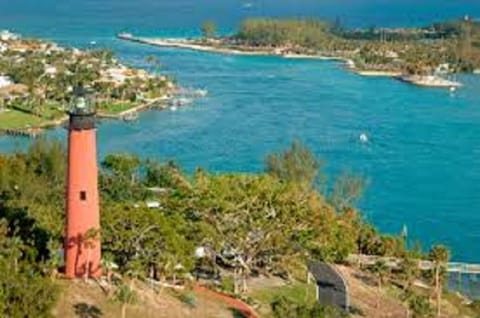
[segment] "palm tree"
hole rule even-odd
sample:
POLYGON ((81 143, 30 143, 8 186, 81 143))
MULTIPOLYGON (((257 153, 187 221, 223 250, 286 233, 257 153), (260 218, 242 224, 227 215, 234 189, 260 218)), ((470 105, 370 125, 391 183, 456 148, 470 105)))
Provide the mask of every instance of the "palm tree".
POLYGON ((202 24, 201 29, 201 31, 203 35, 204 38, 211 38, 215 36, 217 29, 217 27, 214 21, 206 21, 202 24))
POLYGON ((146 57, 146 62, 152 66, 154 70, 155 74, 157 74, 160 72, 161 64, 161 63, 158 57, 154 55, 150 55, 146 57))
POLYGON ((106 272, 106 276, 108 284, 109 283, 111 283, 111 279, 113 272, 114 267, 115 269, 114 258, 113 254, 107 252, 103 254, 102 259, 102 268, 104 268, 106 272))
POLYGON ((401 275, 404 282, 403 283, 403 290, 406 291, 410 290, 413 284, 415 279, 419 276, 420 271, 418 266, 418 262, 410 256, 408 254, 403 260, 401 266, 401 275))
POLYGON ((436 245, 430 250, 429 255, 429 259, 433 262, 434 278, 434 284, 436 297, 437 313, 437 317, 440 317, 441 313, 441 305, 442 287, 443 281, 445 277, 445 269, 450 256, 448 250, 445 246, 441 245, 436 245))
POLYGON ((84 280, 86 281, 91 275, 91 265, 90 267, 91 259, 91 252, 92 250, 98 242, 99 238, 99 233, 101 232, 97 229, 93 229, 93 228, 87 231, 84 236, 82 240, 82 243, 84 247, 87 251, 87 259, 86 266, 84 274, 84 280))
POLYGON ((383 260, 378 260, 371 268, 372 273, 376 276, 377 282, 378 295, 377 300, 377 308, 381 307, 380 306, 380 297, 382 286, 389 271, 389 269, 387 265, 383 260))
POLYGON ((121 303, 122 307, 121 308, 121 317, 124 318, 126 317, 126 313, 127 307, 130 304, 134 304, 137 300, 137 295, 132 287, 126 284, 122 284, 117 290, 115 296, 115 300, 121 303))

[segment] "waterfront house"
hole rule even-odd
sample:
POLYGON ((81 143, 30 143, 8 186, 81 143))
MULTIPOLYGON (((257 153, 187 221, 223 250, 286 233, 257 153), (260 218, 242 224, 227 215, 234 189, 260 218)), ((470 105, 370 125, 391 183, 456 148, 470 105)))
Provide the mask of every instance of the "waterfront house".
POLYGON ((4 30, 0 31, 0 40, 5 41, 14 41, 19 39, 19 37, 18 35, 11 32, 7 30, 4 30))
POLYGON ((13 84, 12 80, 9 78, 11 77, 0 75, 0 88, 2 88, 13 84))
POLYGON ((0 86, 0 111, 10 103, 18 98, 26 98, 28 89, 26 85, 20 84, 12 84, 4 86, 0 86))

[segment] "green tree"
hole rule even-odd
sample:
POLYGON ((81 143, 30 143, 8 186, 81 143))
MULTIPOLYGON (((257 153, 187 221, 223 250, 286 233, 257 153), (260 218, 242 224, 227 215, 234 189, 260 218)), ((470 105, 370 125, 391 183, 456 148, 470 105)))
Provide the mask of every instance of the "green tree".
POLYGON ((357 176, 350 173, 342 173, 335 181, 333 191, 331 198, 332 204, 340 211, 348 207, 352 207, 361 197, 366 187, 367 183, 366 179, 360 176, 357 176))
POLYGON ((135 208, 128 204, 110 204, 103 208, 102 227, 103 251, 113 256, 113 261, 120 266, 120 271, 135 277, 147 277, 147 273, 153 270, 154 278, 164 281, 179 274, 177 265, 182 264, 183 273, 188 272, 193 267, 193 244, 188 240, 189 228, 181 215, 171 214, 166 215, 156 210, 144 208, 135 208))
POLYGON ((443 291, 443 284, 445 279, 446 269, 447 264, 450 256, 448 250, 445 246, 441 245, 433 246, 429 253, 429 260, 433 262, 434 282, 434 289, 436 297, 437 317, 440 317, 441 313, 441 299, 443 291))
POLYGON ((322 164, 305 145, 298 141, 294 141, 288 149, 283 152, 268 155, 266 159, 266 171, 270 174, 277 177, 281 180, 288 182, 293 182, 304 186, 311 187, 317 181, 319 181, 319 170, 322 164))
POLYGON ((210 38, 214 37, 217 31, 217 27, 215 22, 210 20, 208 21, 206 21, 202 24, 201 29, 202 33, 205 38, 210 38))
POLYGON ((82 238, 82 241, 83 249, 86 250, 87 256, 86 269, 85 267, 84 279, 85 281, 89 278, 91 277, 91 253, 92 249, 94 249, 96 244, 99 244, 100 240, 100 231, 101 230, 92 228, 88 230, 82 238))
POLYGON ((387 265, 384 261, 377 261, 371 268, 371 272, 376 276, 377 282, 378 295, 377 300, 377 308, 380 308, 380 297, 382 289, 382 287, 384 284, 389 272, 389 269, 387 265))
POLYGON ((400 274, 403 281, 403 287, 404 291, 412 290, 411 289, 416 279, 419 277, 420 273, 419 265, 417 260, 413 259, 410 255, 406 255, 402 260, 400 270, 400 274))
POLYGON ((115 300, 121 304, 121 318, 126 318, 127 309, 128 305, 130 305, 135 304, 138 300, 138 296, 134 289, 130 286, 126 284, 121 284, 118 288, 115 293, 115 300))
POLYGON ((109 170, 115 174, 129 179, 133 185, 135 182, 138 171, 140 165, 140 161, 138 157, 132 155, 122 154, 111 154, 106 156, 102 163, 102 167, 109 170))
POLYGON ((19 237, 11 236, 4 220, 0 220, 0 248, 2 252, 0 255, 0 316, 16 318, 31 317, 47 318, 52 316, 52 310, 57 300, 59 292, 59 287, 47 277, 42 276, 42 271, 46 264, 40 262, 36 263, 35 258, 36 250, 32 247, 24 243, 19 237))
MULTIPOLYGON (((159 73, 161 68, 161 64, 160 60, 157 56, 153 55, 150 55, 146 57, 146 62, 152 66, 154 70, 154 71, 157 75, 159 73)), ((150 84, 151 85, 152 81, 149 81, 150 84)), ((153 88, 150 86, 150 90, 151 89, 153 88)))
POLYGON ((409 312, 408 315, 414 318, 429 318, 434 317, 434 311, 427 296, 418 295, 411 291, 406 291, 404 297, 405 301, 406 300, 409 312))

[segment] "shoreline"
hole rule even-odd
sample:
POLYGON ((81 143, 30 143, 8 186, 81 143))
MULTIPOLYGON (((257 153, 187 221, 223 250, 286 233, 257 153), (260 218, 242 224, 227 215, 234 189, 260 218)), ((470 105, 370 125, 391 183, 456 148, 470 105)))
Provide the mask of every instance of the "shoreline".
MULTIPOLYGON (((0 136, 10 136, 29 137, 34 138, 42 134, 45 130, 59 127, 65 124, 69 119, 68 115, 66 115, 54 120, 51 120, 34 127, 10 128, 0 129, 0 136)), ((100 119, 127 120, 129 115, 133 115, 139 112, 155 109, 164 110, 168 108, 164 103, 172 99, 168 96, 163 96, 146 102, 123 111, 117 114, 106 113, 98 112, 96 118, 100 119)))
POLYGON ((202 52, 207 52, 234 55, 257 56, 268 56, 275 55, 268 51, 251 51, 227 48, 216 47, 209 45, 203 45, 196 43, 192 42, 188 39, 156 38, 152 38, 136 37, 126 34, 121 34, 117 35, 118 39, 132 42, 154 46, 176 48, 202 52))
MULTIPOLYGON (((74 47, 62 47, 56 43, 40 39, 24 39, 19 35, 6 32, 0 40, 0 47, 9 54, 0 55, 1 62, 10 65, 16 63, 19 58, 29 62, 29 58, 41 60, 42 73, 33 85, 33 92, 44 94, 45 98, 42 109, 33 98, 33 93, 29 90, 24 78, 14 78, 20 72, 33 66, 27 63, 21 68, 9 71, 14 74, 4 75, 0 71, 0 135, 26 136, 35 137, 41 134, 44 130, 64 125, 69 119, 66 109, 68 101, 65 97, 51 96, 46 95, 48 91, 59 87, 50 87, 39 81, 44 78, 53 78, 56 74, 68 71, 68 64, 77 63, 96 68, 86 86, 91 86, 97 83, 102 84, 97 87, 96 96, 105 102, 96 104, 97 118, 104 118, 130 120, 136 119, 138 112, 160 104, 176 94, 177 87, 167 76, 149 73, 145 70, 126 65, 118 60, 113 52, 107 52, 101 49, 99 51, 78 49, 74 47), (130 90, 130 94, 135 94, 135 98, 126 97, 124 93, 114 97, 108 87, 121 87, 125 90, 130 90), (18 99, 31 103, 31 110, 18 106, 18 99)), ((61 79, 73 91, 75 75, 61 79)), ((58 82, 53 83, 58 86, 58 82)))
POLYGON ((45 130, 58 127, 63 125, 64 123, 68 121, 68 116, 66 115, 56 119, 47 121, 37 126, 32 127, 14 128, 4 128, 0 129, 0 136, 13 136, 32 137, 34 138, 42 134, 45 130))
POLYGON ((97 118, 102 119, 110 119, 125 120, 129 115, 133 115, 139 112, 146 111, 154 108, 163 110, 168 107, 163 103, 172 99, 172 97, 166 96, 161 97, 147 101, 146 102, 136 106, 134 106, 121 112, 115 114, 100 112, 97 113, 97 118))
POLYGON ((230 55, 251 56, 274 56, 287 59, 336 61, 343 62, 348 70, 358 75, 368 77, 389 77, 407 83, 422 87, 441 88, 457 88, 462 86, 462 83, 441 78, 437 76, 406 76, 402 72, 398 71, 366 69, 361 69, 357 68, 353 60, 349 58, 340 56, 331 56, 308 54, 282 53, 271 50, 259 49, 261 50, 243 50, 216 46, 209 44, 200 44, 194 40, 183 38, 154 38, 138 37, 131 34, 120 33, 122 34, 117 34, 117 38, 121 40, 148 45, 160 47, 166 47, 190 50, 194 51, 224 54, 230 55))

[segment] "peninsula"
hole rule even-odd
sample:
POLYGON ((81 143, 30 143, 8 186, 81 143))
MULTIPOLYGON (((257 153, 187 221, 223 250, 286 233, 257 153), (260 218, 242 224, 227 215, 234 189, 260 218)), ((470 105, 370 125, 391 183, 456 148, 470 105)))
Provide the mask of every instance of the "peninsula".
MULTIPOLYGON (((0 133, 35 135, 45 128, 60 125, 66 120, 66 112, 70 103, 70 93, 75 86, 81 84, 94 90, 97 110, 100 117, 119 118, 130 116, 140 110, 161 104, 176 90, 170 78, 151 74, 146 71, 129 67, 119 62, 111 51, 103 49, 81 50, 74 48, 63 48, 54 43, 33 39, 25 39, 8 31, 1 31, 0 36, 0 133)), ((147 60, 154 67, 158 67, 158 61, 153 57, 147 60)))
POLYGON ((480 24, 468 17, 459 20, 435 24, 419 28, 386 28, 350 29, 344 28, 339 20, 333 23, 317 20, 289 19, 246 19, 235 34, 226 36, 216 36, 216 27, 213 22, 205 23, 202 27, 203 37, 183 39, 162 39, 138 37, 128 33, 122 33, 117 36, 121 39, 152 45, 238 55, 273 55, 286 58, 307 59, 331 59, 344 61, 348 69, 364 76, 386 76, 422 86, 455 88, 463 85, 452 78, 452 74, 464 72, 477 72, 480 68, 480 24))

